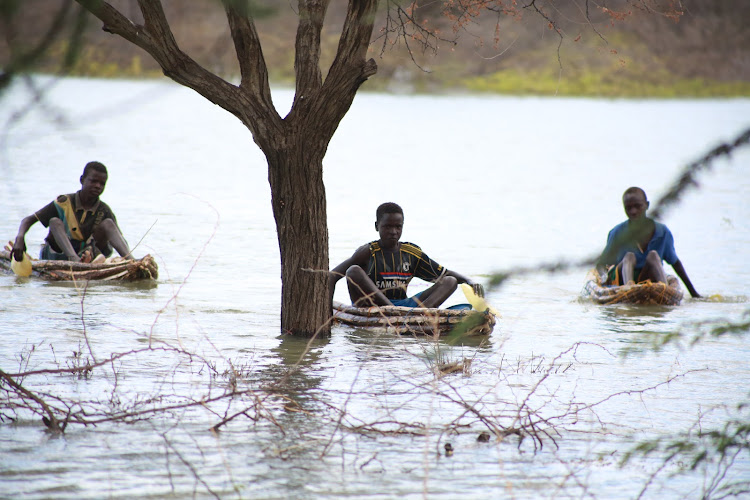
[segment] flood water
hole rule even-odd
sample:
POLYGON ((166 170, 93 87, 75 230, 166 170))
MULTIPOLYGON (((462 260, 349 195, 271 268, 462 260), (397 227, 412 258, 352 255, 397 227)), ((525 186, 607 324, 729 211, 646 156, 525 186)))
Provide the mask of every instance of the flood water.
MULTIPOLYGON (((364 498, 635 498, 645 489, 644 498, 701 498, 734 481, 750 479, 750 457, 740 453, 725 475, 722 463, 701 464, 692 471, 688 459, 675 460, 662 468, 662 453, 620 464, 635 442, 718 428, 731 418, 749 419, 736 405, 749 399, 748 338, 710 336, 691 346, 688 341, 718 321, 747 321, 750 286, 747 257, 750 246, 750 147, 718 160, 663 218, 675 236, 677 253, 703 299, 685 299, 680 307, 596 306, 579 298, 587 269, 517 275, 487 295, 502 316, 488 339, 453 344, 336 325, 330 339, 311 342, 279 335, 280 267, 265 160, 240 122, 191 91, 170 83, 68 79, 38 81, 48 92, 42 104, 27 111, 29 92, 17 84, 0 101, 3 132, 0 153, 0 237, 14 239, 20 220, 61 194, 75 192, 85 162, 98 159, 110 168, 104 195, 136 255, 154 254, 161 269, 157 285, 53 283, 0 274, 0 369, 7 373, 53 370, 15 379, 49 405, 86 418, 90 425, 70 424, 62 436, 47 433, 35 401, 10 396, 8 383, 0 383, 0 497, 7 498, 364 498), (479 432, 520 427, 534 431, 521 440, 514 434, 480 443, 479 432), (465 371, 437 377, 437 361, 471 362, 465 371), (82 377, 56 370, 112 359, 82 377), (687 339, 654 352, 649 345, 676 332, 687 339)), ((619 197, 631 184, 644 188, 653 202, 666 191, 684 166, 750 126, 750 100, 615 100, 453 96, 421 97, 360 93, 331 143, 324 163, 328 205, 331 267, 349 256, 357 246, 377 238, 373 225, 377 204, 394 200, 405 209, 403 240, 416 243, 441 264, 486 283, 493 272, 588 256, 602 250, 609 229, 626 218, 619 197)), ((37 223, 25 239, 35 255, 46 231, 37 223)), ((283 115, 291 102, 291 91, 278 90, 274 97, 283 115)), ((335 299, 347 301, 346 287, 340 282, 335 299)), ((411 292, 428 286, 414 281, 411 292)))

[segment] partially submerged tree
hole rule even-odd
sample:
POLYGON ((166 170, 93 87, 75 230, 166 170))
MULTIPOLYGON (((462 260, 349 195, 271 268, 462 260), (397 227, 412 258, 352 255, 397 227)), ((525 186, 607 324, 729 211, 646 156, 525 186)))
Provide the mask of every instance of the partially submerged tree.
MULTIPOLYGON (((444 0, 420 6, 418 1, 374 0, 348 0, 336 54, 324 77, 321 68, 321 35, 330 0, 298 0, 294 66, 296 86, 292 108, 283 118, 273 106, 267 68, 254 18, 258 10, 254 0, 219 0, 225 12, 240 71, 240 84, 233 84, 202 66, 182 50, 176 40, 160 0, 136 0, 143 24, 128 17, 111 3, 101 0, 75 0, 103 23, 103 30, 119 36, 150 54, 167 77, 197 92, 234 115, 249 129, 255 142, 266 156, 280 251, 282 284, 281 325, 284 332, 307 335, 330 332, 329 318, 331 313, 326 274, 329 267, 326 202, 322 163, 329 143, 339 124, 349 109, 360 86, 378 70, 375 61, 367 58, 368 48, 374 37, 384 47, 402 41, 412 57, 415 49, 436 51, 441 41, 455 41, 457 32, 469 26, 484 13, 494 15, 494 23, 508 16, 516 18, 528 11, 562 39, 565 31, 558 25, 559 10, 555 0, 529 0, 524 3, 500 0, 444 0), (428 27, 428 17, 441 15, 453 28, 446 40, 437 28, 428 27), (378 15, 382 16, 384 26, 373 38, 373 29, 378 15)), ((628 5, 647 10, 661 2, 670 8, 674 0, 619 0, 618 5, 628 5)), ((586 0, 578 14, 583 23, 596 32, 592 18, 595 8, 586 0)), ((595 12, 606 20, 627 17, 628 13, 597 6, 595 12)), ((660 12, 673 12, 661 6, 656 5, 660 12)))
POLYGON ((239 85, 230 83, 201 66, 180 49, 172 33, 160 0, 138 0, 144 24, 138 25, 107 2, 96 0, 77 1, 102 21, 104 30, 120 36, 145 50, 158 62, 166 76, 198 93, 233 114, 251 131, 253 139, 266 156, 280 250, 282 283, 281 324, 283 330, 297 334, 312 334, 328 322, 331 312, 327 290, 327 270, 329 265, 326 203, 322 163, 329 143, 340 122, 349 109, 360 85, 377 71, 375 62, 365 58, 372 32, 378 0, 351 0, 340 39, 337 55, 324 81, 320 69, 320 39, 328 1, 299 1, 299 21, 295 46, 296 93, 291 109, 286 117, 280 117, 272 102, 268 74, 250 2, 239 0, 222 0, 239 64, 241 79, 239 85))

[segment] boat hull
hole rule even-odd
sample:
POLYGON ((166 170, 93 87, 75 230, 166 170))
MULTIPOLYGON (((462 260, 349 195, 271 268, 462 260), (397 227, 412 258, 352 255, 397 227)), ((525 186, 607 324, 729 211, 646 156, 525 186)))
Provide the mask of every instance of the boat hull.
POLYGON ((679 305, 684 297, 676 276, 667 276, 667 283, 656 282, 658 283, 646 282, 632 285, 616 286, 602 286, 597 277, 590 279, 584 286, 584 297, 588 298, 599 304, 605 305, 612 304, 664 305, 679 305))
POLYGON ((333 321, 345 325, 365 328, 382 329, 390 333, 401 334, 427 335, 431 336, 458 333, 469 336, 479 336, 491 333, 496 323, 496 316, 489 311, 459 310, 432 308, 415 308, 391 306, 363 308, 347 305, 334 301, 333 306, 333 321))
MULTIPOLYGON (((89 281, 93 280, 112 281, 139 281, 143 280, 154 281, 158 278, 158 267, 152 256, 147 255, 140 259, 122 259, 116 258, 109 262, 87 263, 78 263, 69 261, 53 260, 32 260, 32 275, 51 281, 89 281)), ((11 265, 11 253, 6 250, 0 250, 0 268, 5 269, 10 273, 11 265)))

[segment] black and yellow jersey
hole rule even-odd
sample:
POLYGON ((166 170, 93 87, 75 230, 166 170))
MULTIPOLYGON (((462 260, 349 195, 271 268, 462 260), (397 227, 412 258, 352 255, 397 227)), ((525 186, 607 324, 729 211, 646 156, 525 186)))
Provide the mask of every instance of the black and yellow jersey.
POLYGON ((420 247, 414 244, 406 242, 400 242, 398 251, 392 252, 383 252, 377 240, 369 243, 370 257, 366 271, 370 278, 389 300, 398 300, 407 298, 406 290, 409 282, 415 276, 426 281, 434 282, 445 273, 446 269, 423 253, 420 247))

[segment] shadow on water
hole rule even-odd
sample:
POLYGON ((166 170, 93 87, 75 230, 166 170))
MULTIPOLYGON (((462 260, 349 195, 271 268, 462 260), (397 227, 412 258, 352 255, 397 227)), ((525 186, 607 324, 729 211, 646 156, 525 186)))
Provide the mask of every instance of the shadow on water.
MULTIPOLYGON (((64 281, 56 281, 38 280, 46 287, 50 287, 93 290, 100 291, 126 292, 131 291, 143 291, 152 290, 158 287, 158 282, 150 280, 128 281, 119 281, 119 282, 99 280, 94 280, 86 282, 64 281)), ((22 279, 30 280, 34 278, 17 278, 22 279)))
POLYGON ((276 392, 288 398, 293 405, 299 405, 300 409, 305 409, 305 405, 313 398, 309 393, 320 387, 322 376, 315 374, 322 371, 321 361, 322 355, 330 340, 326 338, 307 339, 288 335, 282 335, 278 337, 280 341, 277 347, 270 349, 271 353, 277 357, 280 362, 271 365, 261 373, 261 379, 276 392))
POLYGON ((365 350, 371 358, 374 354, 372 349, 391 348, 398 349, 399 346, 405 343, 426 345, 433 344, 447 348, 454 347, 472 347, 484 352, 492 352, 491 335, 445 335, 435 338, 430 336, 407 334, 398 335, 380 330, 341 326, 340 330, 345 334, 347 341, 359 351, 365 350))
POLYGON ((640 337, 652 335, 659 335, 667 333, 674 322, 668 317, 675 312, 677 306, 668 306, 624 305, 598 306, 603 332, 619 335, 627 334, 618 340, 630 343, 640 341, 635 337, 640 337))

